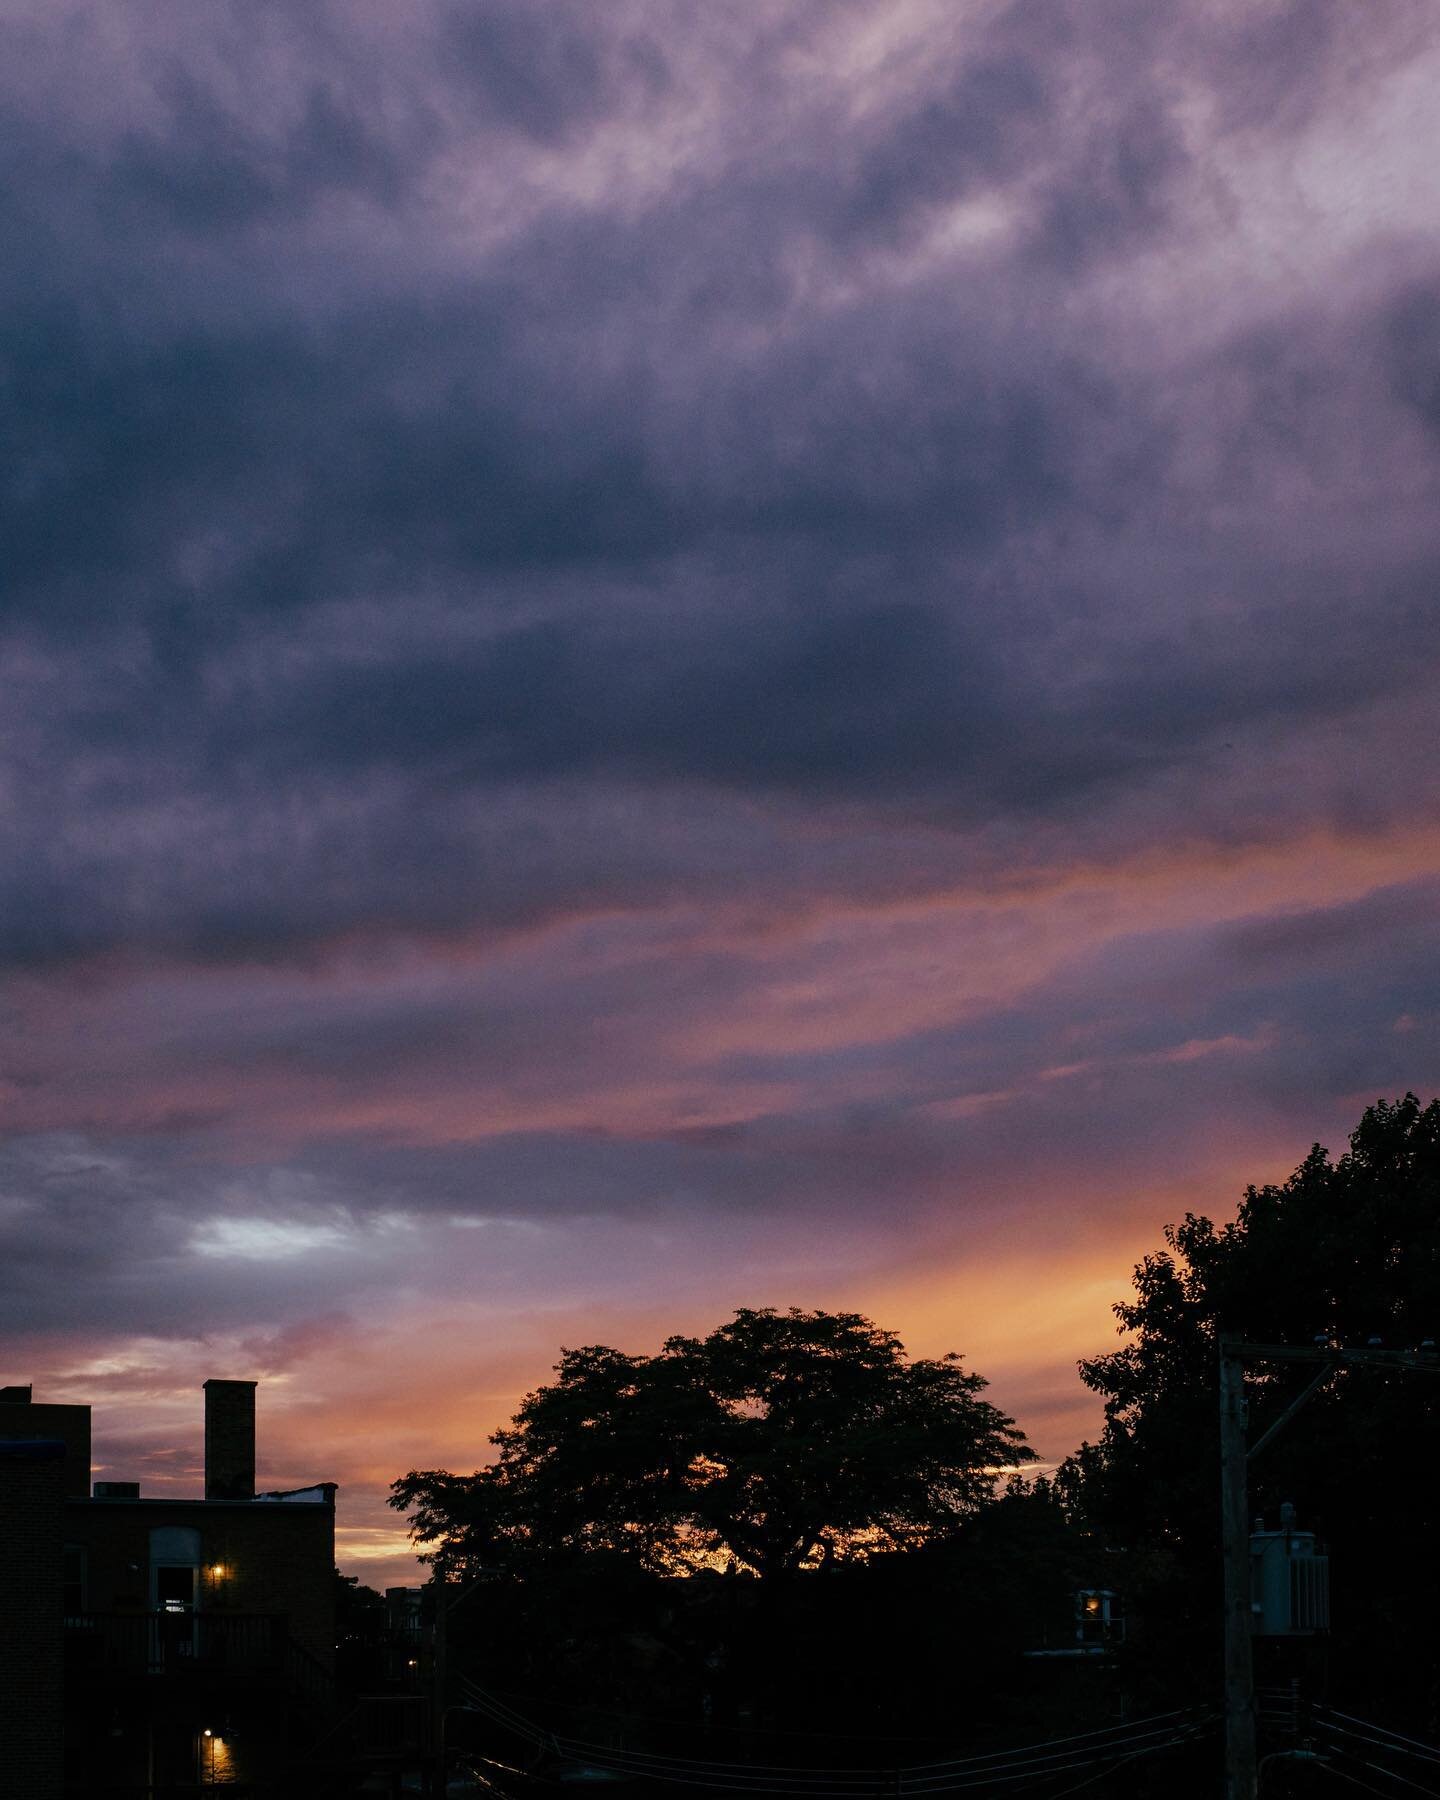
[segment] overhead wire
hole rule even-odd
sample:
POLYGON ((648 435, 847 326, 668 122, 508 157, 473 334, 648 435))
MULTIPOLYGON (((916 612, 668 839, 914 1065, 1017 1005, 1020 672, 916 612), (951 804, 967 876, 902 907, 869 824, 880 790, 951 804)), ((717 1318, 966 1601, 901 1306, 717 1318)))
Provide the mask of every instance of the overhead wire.
MULTIPOLYGON (((1146 1752, 1136 1752, 1132 1756, 1125 1758, 1107 1768, 1103 1768, 1079 1782, 1050 1796, 1048 1800, 1065 1800, 1065 1797, 1081 1791, 1095 1782, 1113 1773, 1126 1762, 1136 1760, 1146 1752)), ((1213 1723, 1215 1715, 1211 1714, 1208 1722, 1213 1723)))
MULTIPOLYGON (((909 1794, 934 1794, 959 1792, 1024 1780, 1042 1781, 1078 1768, 1091 1767, 1097 1762, 1103 1765, 1093 1780, 1127 1763, 1192 1740, 1214 1723, 1215 1715, 1211 1713, 1197 1718, 1191 1726, 1180 1728, 1162 1741, 1126 1750, 1123 1744, 1105 1746, 1088 1755, 1060 1765, 1018 1773, 977 1772, 977 1779, 922 1787, 909 1781, 904 1781, 902 1792, 909 1794)), ((1071 1792, 1090 1784, 1086 1781, 1075 1785, 1071 1792)))
POLYGON ((1343 1721, 1350 1725, 1359 1726, 1376 1737, 1391 1740, 1399 1747, 1404 1747, 1408 1753, 1425 1757, 1440 1763, 1440 1748, 1392 1731, 1371 1721, 1347 1714, 1321 1704, 1315 1708, 1317 1715, 1343 1721))
MULTIPOLYGON (((872 1743, 929 1743, 944 1735, 941 1731, 922 1735, 831 1732, 820 1732, 780 1726, 763 1727, 710 1723, 705 1730, 755 1737, 796 1737, 828 1741, 848 1741, 872 1743)), ((1135 1720, 1122 1720, 1090 1731, 1042 1741, 1036 1745, 1019 1747, 1026 1751, 1127 1730, 1162 1719, 1186 1717, 1193 1708, 1175 1708, 1135 1720)), ((632 1713, 609 1708, 587 1708, 585 1713, 642 1725, 664 1727, 674 1722, 656 1719, 653 1715, 632 1713)), ((503 1690, 487 1688, 483 1690, 493 1704, 504 1707, 517 1717, 523 1717, 507 1704, 510 1697, 540 1705, 554 1704, 538 1696, 508 1694, 503 1690)), ((965 1763, 1013 1754, 1013 1746, 992 1752, 977 1752, 967 1758, 940 1759, 935 1766, 948 1765, 953 1761, 965 1763)), ((907 1765, 924 1768, 929 1764, 907 1765)))
MULTIPOLYGON (((879 1796, 956 1793, 981 1790, 994 1791, 997 1786, 1020 1780, 1039 1782, 1080 1769, 1094 1769, 1095 1780, 1138 1758, 1171 1746, 1154 1744, 1118 1757, 1112 1756, 1063 1764, 1038 1773, 1032 1771, 1022 1776, 985 1776, 974 1780, 918 1789, 886 1772, 875 1771, 866 1779, 863 1788, 845 1791, 879 1796)), ((707 1791, 775 1795, 806 1793, 833 1795, 836 1791, 833 1785, 807 1788, 775 1784, 775 1778, 738 1784, 734 1777, 658 1770, 644 1771, 600 1757, 586 1757, 587 1764, 656 1781, 672 1781, 707 1791)))
POLYGON ((464 1677, 460 1683, 476 1709, 530 1742, 600 1767, 642 1778, 682 1782, 707 1789, 765 1794, 861 1796, 902 1792, 918 1796, 960 1792, 1028 1781, 1038 1782, 1098 1763, 1115 1766, 1185 1741, 1210 1720, 1183 1709, 998 1752, 886 1770, 796 1768, 792 1765, 736 1763, 631 1750, 545 1730, 464 1677))
MULTIPOLYGON (((1117 1739, 1126 1743, 1157 1734, 1167 1721, 1183 1721, 1194 1716, 1194 1709, 1174 1709, 1168 1712, 1122 1721, 1084 1733, 1071 1734, 1029 1744, 926 1763, 904 1765, 905 1773, 915 1775, 982 1768, 986 1765, 1012 1763, 1017 1759, 1046 1760, 1042 1753, 1053 1749, 1058 1756, 1060 1747, 1117 1739)), ((622 1752, 654 1760, 733 1769, 797 1770, 796 1765, 663 1756, 660 1752, 622 1752)), ((463 1685, 476 1699, 483 1697, 488 1711, 525 1725, 534 1734, 541 1729, 496 1698, 493 1693, 464 1678, 463 1685)), ((547 1739, 558 1734, 568 1742, 609 1750, 613 1747, 567 1734, 543 1733, 547 1739)), ((826 1767, 811 1770, 815 1775, 842 1775, 853 1771, 826 1767)))
POLYGON ((1373 1772, 1396 1782, 1410 1790, 1433 1797, 1437 1795, 1437 1789, 1429 1786, 1422 1786, 1397 1772, 1383 1767, 1364 1758, 1354 1758, 1373 1772))
POLYGON ((622 1761, 676 1768, 689 1768, 784 1775, 800 1779, 844 1780, 848 1777, 869 1779, 870 1772, 841 1769, 796 1770, 791 1765, 732 1764, 690 1757, 675 1757, 656 1752, 634 1751, 562 1733, 546 1731, 507 1708, 503 1709, 484 1704, 484 1691, 462 1681, 463 1688, 473 1696, 479 1710, 536 1742, 540 1742, 622 1761))
POLYGON ((957 1772, 952 1776, 937 1776, 905 1780, 905 1791, 914 1794, 938 1794, 1012 1783, 1016 1781, 1039 1780, 1097 1763, 1111 1763, 1170 1748, 1189 1739, 1195 1733, 1182 1729, 1177 1729, 1154 1741, 1156 1734, 1099 1745, 1084 1753, 1071 1753, 1066 1761, 1058 1754, 1048 1757, 1023 1760, 996 1768, 957 1772))
MULTIPOLYGON (((1373 1762, 1342 1745, 1322 1739, 1322 1745, 1330 1751, 1412 1791, 1433 1797, 1440 1794, 1440 1789, 1413 1781, 1397 1771, 1373 1762)), ((1335 1764, 1326 1762, 1326 1766, 1337 1774, 1345 1771, 1335 1769, 1335 1764)))
POLYGON ((1392 1754, 1409 1757, 1414 1760, 1440 1767, 1440 1757, 1390 1741, 1367 1732, 1356 1731, 1348 1727, 1333 1724, 1323 1719, 1316 1719, 1316 1730, 1341 1736, 1388 1751, 1392 1754))
MULTIPOLYGON (((1081 1733, 1073 1733, 994 1751, 976 1752, 964 1757, 943 1759, 906 1766, 906 1772, 918 1775, 965 1769, 980 1769, 983 1765, 1012 1763, 1017 1760, 1054 1760, 1064 1747, 1087 1745, 1098 1751, 1159 1734, 1169 1721, 1183 1722, 1196 1719, 1199 1710, 1191 1706, 1119 1721, 1081 1733)), ((488 1713, 529 1735, 549 1741, 561 1734, 540 1727, 501 1698, 498 1693, 462 1676, 461 1683, 471 1700, 488 1713)), ((723 1763, 722 1767, 794 1769, 795 1765, 745 1763, 723 1763)), ((698 1764, 702 1759, 683 1757, 664 1760, 698 1764)), ((626 1718, 639 1716, 607 1712, 608 1717, 626 1718)), ((846 1771, 826 1769, 815 1773, 838 1774, 846 1771)), ((573 1742, 594 1742, 590 1740, 569 1739, 573 1742)), ((1075 1749, 1068 1754, 1086 1754, 1075 1749)), ((871 1741, 914 1741, 892 1739, 871 1741)), ((633 1752, 651 1756, 657 1753, 633 1752)))
MULTIPOLYGON (((1086 1762, 1145 1744, 1158 1737, 1174 1737, 1182 1726, 1158 1726, 1109 1737, 1082 1748, 1075 1746, 1045 1752, 1042 1746, 1020 1746, 1007 1753, 1002 1761, 991 1755, 973 1765, 962 1759, 943 1765, 907 1765, 900 1771, 920 1788, 927 1782, 942 1782, 959 1775, 985 1776, 1019 1768, 1030 1769, 1054 1763, 1086 1762)), ((754 1771, 805 1779, 855 1779, 870 1772, 832 1768, 798 1768, 794 1765, 721 1762, 690 1757, 676 1757, 654 1752, 628 1750, 566 1735, 562 1741, 634 1761, 741 1771, 754 1771)))
POLYGON ((1194 1709, 1180 1708, 1134 1720, 1118 1721, 1112 1726, 1097 1728, 1091 1731, 1043 1740, 1035 1744, 1013 1747, 1003 1751, 980 1753, 965 1757, 945 1759, 931 1763, 909 1765, 913 1770, 970 1766, 1004 1757, 1044 1750, 1055 1747, 1137 1730, 1142 1727, 1158 1726, 1161 1721, 1186 1718, 1194 1709))
POLYGON ((1392 1796, 1386 1795, 1382 1790, 1378 1789, 1343 1770, 1336 1768, 1333 1764, 1325 1763, 1320 1765, 1325 1771, 1360 1788, 1368 1793, 1378 1796, 1380 1800, 1393 1800, 1392 1796))

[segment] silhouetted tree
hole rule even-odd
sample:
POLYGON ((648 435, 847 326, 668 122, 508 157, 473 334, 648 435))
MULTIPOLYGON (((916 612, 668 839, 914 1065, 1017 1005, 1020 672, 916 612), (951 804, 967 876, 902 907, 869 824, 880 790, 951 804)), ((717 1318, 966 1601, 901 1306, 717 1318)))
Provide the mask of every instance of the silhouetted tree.
POLYGON ((495 1434, 496 1461, 471 1476, 414 1470, 393 1485, 391 1504, 411 1514, 413 1537, 442 1569, 533 1563, 608 1552, 656 1573, 685 1573, 731 1560, 762 1578, 918 1544, 958 1524, 993 1494, 998 1471, 1034 1459, 1013 1421, 979 1396, 986 1384, 955 1357, 908 1361, 897 1336, 855 1313, 744 1308, 706 1338, 671 1337, 656 1356, 634 1356, 601 1345, 562 1352, 555 1382, 526 1397, 509 1428, 495 1434))
MULTIPOLYGON (((1193 1213, 1165 1231, 1166 1247, 1137 1265, 1134 1299, 1115 1308, 1129 1344, 1081 1364, 1082 1378, 1106 1400, 1104 1433, 1061 1466, 1056 1483, 1074 1517, 1130 1556, 1132 1596, 1145 1614, 1147 1642, 1182 1682, 1206 1678, 1213 1667, 1218 1619, 1217 1331, 1234 1330, 1255 1341, 1309 1345, 1318 1335, 1335 1342, 1414 1347, 1440 1327, 1440 1101, 1425 1107, 1409 1095, 1368 1108, 1338 1161, 1317 1145, 1284 1184, 1247 1188, 1235 1222, 1221 1226, 1193 1213)), ((1252 1467, 1252 1510, 1258 1514, 1288 1498, 1333 1549, 1335 1681, 1393 1694, 1410 1689, 1409 1717, 1425 1723, 1425 1689, 1434 1682, 1433 1609, 1440 1507, 1426 1454, 1440 1423, 1440 1378, 1425 1375, 1356 1368, 1338 1373, 1252 1467)), ((1282 1365, 1256 1369, 1249 1381, 1252 1441, 1309 1378, 1309 1370, 1282 1365)))
POLYGON ((335 1608, 336 1674, 342 1687, 351 1690, 379 1685, 383 1668, 387 1620, 385 1599, 381 1593, 335 1567, 333 1574, 335 1608))

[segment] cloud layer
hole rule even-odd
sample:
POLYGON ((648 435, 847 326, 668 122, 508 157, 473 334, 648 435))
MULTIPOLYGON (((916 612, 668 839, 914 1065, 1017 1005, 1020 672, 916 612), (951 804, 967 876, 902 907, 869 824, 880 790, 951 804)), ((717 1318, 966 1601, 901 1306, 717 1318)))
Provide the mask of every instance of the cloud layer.
MULTIPOLYGON (((1429 6, 897 0, 706 12, 667 3, 196 5, 174 14, 83 4, 11 8, 0 65, 3 589, 0 593, 0 1302, 15 1378, 111 1397, 115 1454, 158 1455, 202 1374, 253 1368, 274 1384, 275 1454, 373 1494, 409 1461, 467 1461, 563 1341, 701 1327, 737 1303, 867 1304, 926 1349, 964 1348, 1053 1455, 1084 1425, 1067 1366, 1101 1339, 1129 1262, 1175 1205, 1227 1206, 1243 1179, 1281 1172, 1379 1093, 1436 1087, 1440 689, 1440 180, 1432 106, 1440 33, 1429 6), (388 1422, 394 1441, 364 1448, 359 1418, 388 1422)), ((357 1503, 356 1555, 388 1546, 357 1503)))

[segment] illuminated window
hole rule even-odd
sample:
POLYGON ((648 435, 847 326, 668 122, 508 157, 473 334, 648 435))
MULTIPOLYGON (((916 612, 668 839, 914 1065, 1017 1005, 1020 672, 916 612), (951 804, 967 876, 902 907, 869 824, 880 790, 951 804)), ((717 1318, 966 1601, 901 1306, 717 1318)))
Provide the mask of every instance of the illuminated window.
POLYGON ((1124 1619, 1119 1597, 1112 1589, 1080 1590, 1076 1596, 1077 1640, 1084 1645, 1102 1645, 1124 1641, 1125 1634, 1124 1619))

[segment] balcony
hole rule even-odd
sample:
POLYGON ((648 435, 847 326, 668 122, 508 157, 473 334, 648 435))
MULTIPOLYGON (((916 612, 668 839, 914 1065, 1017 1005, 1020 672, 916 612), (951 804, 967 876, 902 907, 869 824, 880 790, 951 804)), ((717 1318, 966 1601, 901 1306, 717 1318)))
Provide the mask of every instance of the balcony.
POLYGON ((253 1683, 288 1683, 292 1658, 286 1619, 281 1615, 138 1613, 87 1613, 66 1617, 64 1631, 66 1675, 77 1682, 137 1678, 215 1678, 253 1683))

